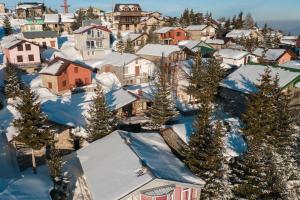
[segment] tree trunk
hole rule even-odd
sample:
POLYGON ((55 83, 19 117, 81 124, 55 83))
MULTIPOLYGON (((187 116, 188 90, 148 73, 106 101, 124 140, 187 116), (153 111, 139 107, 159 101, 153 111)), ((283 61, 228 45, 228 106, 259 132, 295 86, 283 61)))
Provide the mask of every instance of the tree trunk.
POLYGON ((36 174, 37 173, 36 166, 36 162, 34 153, 34 149, 32 149, 32 163, 33 173, 36 174))

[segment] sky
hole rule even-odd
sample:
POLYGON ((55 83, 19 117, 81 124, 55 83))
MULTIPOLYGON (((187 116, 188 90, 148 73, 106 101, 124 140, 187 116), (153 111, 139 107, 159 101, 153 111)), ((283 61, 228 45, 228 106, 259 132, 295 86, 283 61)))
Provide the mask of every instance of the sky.
MULTIPOLYGON (((242 11, 246 13, 250 12, 257 21, 276 20, 300 20, 300 0, 67 0, 73 11, 80 7, 92 5, 101 8, 106 11, 110 11, 114 3, 139 3, 142 7, 143 10, 150 11, 159 11, 166 15, 179 16, 185 8, 192 8, 196 11, 203 12, 210 11, 216 19, 217 18, 223 16, 227 17, 242 11)), ((46 5, 52 8, 61 9, 59 6, 62 4, 63 0, 22 0, 25 1, 30 1, 45 2, 46 5)), ((2 0, 9 8, 13 8, 21 0, 2 0)))

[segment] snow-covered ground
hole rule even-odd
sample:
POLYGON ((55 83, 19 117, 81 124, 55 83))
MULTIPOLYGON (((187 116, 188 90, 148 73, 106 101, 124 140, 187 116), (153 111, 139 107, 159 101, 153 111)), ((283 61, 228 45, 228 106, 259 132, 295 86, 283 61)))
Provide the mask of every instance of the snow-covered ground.
POLYGON ((15 177, 4 179, 0 178, 0 199, 3 200, 51 200, 49 193, 52 187, 52 182, 49 177, 48 172, 48 167, 45 165, 37 167, 37 174, 33 174, 32 169, 29 168, 21 173, 21 178, 13 178, 15 177))

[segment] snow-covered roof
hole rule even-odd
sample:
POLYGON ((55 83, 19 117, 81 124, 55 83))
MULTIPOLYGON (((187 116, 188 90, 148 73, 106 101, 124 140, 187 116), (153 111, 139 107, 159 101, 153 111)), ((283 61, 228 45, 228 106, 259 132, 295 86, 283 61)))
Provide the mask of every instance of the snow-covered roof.
MULTIPOLYGON (((257 91, 256 85, 258 84, 262 74, 264 74, 265 70, 268 66, 258 65, 244 65, 235 71, 223 80, 220 84, 223 87, 238 91, 246 94, 258 92, 257 91)), ((300 72, 294 72, 278 67, 273 67, 269 66, 269 69, 271 70, 271 75, 274 76, 278 73, 279 79, 279 85, 282 89, 283 88, 288 84, 297 78, 300 77, 300 72)))
POLYGON ((283 64, 281 64, 282 67, 289 68, 293 69, 300 70, 300 60, 292 60, 290 61, 289 61, 283 64))
POLYGON ((122 37, 122 40, 126 42, 129 38, 130 41, 133 41, 137 39, 143 35, 143 33, 129 33, 125 35, 122 37))
POLYGON ((180 46, 185 47, 191 50, 192 50, 196 47, 201 43, 201 41, 193 40, 184 40, 182 41, 181 41, 177 44, 180 46))
POLYGON ((246 37, 250 36, 253 31, 254 30, 245 30, 235 29, 226 34, 226 37, 229 38, 237 38, 246 37))
POLYGON ((207 27, 207 25, 203 24, 201 25, 191 25, 185 28, 186 31, 201 31, 207 27))
POLYGON ((214 53, 214 56, 219 57, 230 59, 238 60, 241 59, 249 54, 248 52, 240 50, 230 49, 221 49, 214 53))
MULTIPOLYGON (((264 59, 271 61, 275 61, 279 59, 286 51, 285 49, 268 49, 265 53, 265 55, 264 59)), ((261 57, 263 56, 264 49, 262 48, 258 48, 252 53, 255 55, 261 57)))
POLYGON ((298 36, 284 36, 280 39, 285 40, 296 40, 300 37, 298 36))
POLYGON ((127 105, 136 101, 137 99, 135 96, 124 89, 122 88, 114 90, 112 90, 105 94, 107 104, 108 104, 111 110, 117 110, 127 105))
POLYGON ((212 44, 221 45, 225 44, 224 40, 220 39, 208 39, 204 41, 208 44, 212 44))
POLYGON ((100 82, 104 90, 107 91, 114 90, 121 87, 121 84, 119 80, 114 73, 108 72, 104 72, 100 74, 97 73, 95 79, 99 82, 100 82))
POLYGON ((44 6, 44 4, 43 3, 33 2, 21 2, 23 3, 18 3, 16 7, 16 9, 26 9, 24 10, 31 8, 45 7, 44 6))
POLYGON ((59 15, 57 14, 44 14, 44 23, 59 23, 59 15))
POLYGON ((172 152, 159 133, 124 133, 126 139, 127 138, 130 140, 130 144, 129 144, 138 156, 143 162, 148 167, 155 177, 166 180, 170 180, 180 182, 201 185, 205 184, 203 180, 196 176, 186 167, 184 163, 177 158, 172 152))
POLYGON ((57 38, 58 36, 57 32, 53 31, 31 31, 29 32, 24 32, 22 33, 24 37, 24 38, 29 39, 44 38, 57 38))
POLYGON ((155 31, 154 32, 154 33, 161 34, 167 33, 168 32, 174 29, 176 29, 176 27, 163 27, 155 31))
POLYGON ((45 67, 38 73, 42 74, 46 74, 55 76, 59 75, 64 71, 65 71, 70 64, 76 64, 74 65, 89 69, 91 68, 82 63, 76 62, 76 63, 72 61, 59 57, 57 57, 52 61, 50 62, 48 66, 45 67))
POLYGON ((97 29, 108 32, 112 32, 106 27, 101 25, 93 25, 95 24, 92 25, 81 27, 73 32, 75 34, 80 34, 86 32, 91 29, 97 29))
POLYGON ((161 57, 163 55, 164 57, 168 57, 171 54, 175 52, 180 52, 180 47, 176 45, 170 45, 152 44, 148 44, 146 45, 135 54, 140 55, 148 55, 152 56, 161 57))
POLYGON ((74 13, 63 13, 61 14, 60 15, 62 24, 63 23, 73 23, 75 21, 75 17, 74 13))
POLYGON ((122 67, 130 63, 138 58, 139 57, 133 54, 127 53, 126 53, 112 52, 104 57, 100 62, 97 63, 99 64, 94 66, 94 67, 99 69, 104 66, 107 65, 111 65, 117 67, 122 67))

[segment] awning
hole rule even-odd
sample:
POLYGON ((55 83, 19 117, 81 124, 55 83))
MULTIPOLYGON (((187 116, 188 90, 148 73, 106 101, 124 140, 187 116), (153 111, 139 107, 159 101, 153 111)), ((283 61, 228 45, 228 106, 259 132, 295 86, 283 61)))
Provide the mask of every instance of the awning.
POLYGON ((175 189, 175 185, 166 185, 168 186, 163 186, 142 191, 141 193, 147 196, 153 197, 155 196, 159 196, 166 195, 172 193, 175 189))

